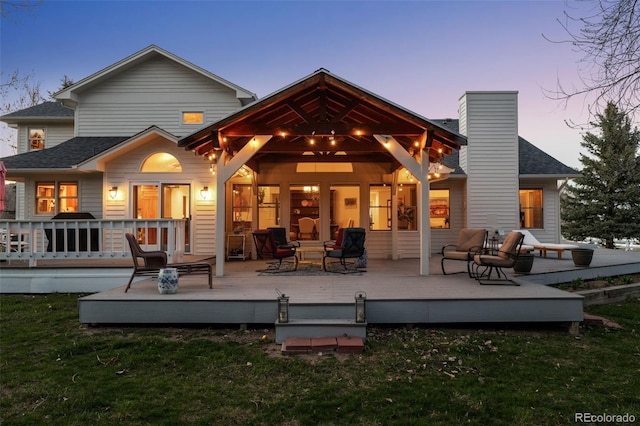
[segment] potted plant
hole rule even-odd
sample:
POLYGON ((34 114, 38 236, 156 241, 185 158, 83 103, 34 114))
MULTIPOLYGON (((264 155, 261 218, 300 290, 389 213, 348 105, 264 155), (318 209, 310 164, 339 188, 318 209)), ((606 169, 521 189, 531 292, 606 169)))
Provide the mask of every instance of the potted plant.
POLYGON ((585 266, 583 267, 589 266, 592 260, 594 250, 590 248, 577 248, 571 250, 572 258, 575 266, 585 266))
POLYGON ((520 274, 530 274, 534 261, 534 257, 533 253, 520 253, 516 262, 513 267, 514 272, 520 274))

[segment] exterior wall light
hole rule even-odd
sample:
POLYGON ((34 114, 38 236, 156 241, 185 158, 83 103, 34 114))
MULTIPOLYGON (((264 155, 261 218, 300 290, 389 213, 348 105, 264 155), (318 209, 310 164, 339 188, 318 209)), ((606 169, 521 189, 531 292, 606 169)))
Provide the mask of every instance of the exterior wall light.
POLYGON ((109 191, 109 195, 112 200, 116 198, 117 196, 118 191, 118 187, 116 186, 112 186, 109 191))
POLYGON ((208 186, 204 186, 200 191, 200 196, 201 194, 202 199, 207 200, 209 197, 209 191, 208 186))

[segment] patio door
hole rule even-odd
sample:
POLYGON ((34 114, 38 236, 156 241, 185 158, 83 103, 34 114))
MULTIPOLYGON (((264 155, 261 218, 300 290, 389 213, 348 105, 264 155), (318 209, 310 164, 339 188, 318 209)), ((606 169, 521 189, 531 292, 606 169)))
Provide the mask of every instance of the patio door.
MULTIPOLYGON (((162 183, 156 184, 133 185, 133 209, 137 219, 186 219, 184 239, 185 252, 190 253, 190 221, 191 217, 190 210, 190 184, 177 184, 162 183)), ((165 250, 167 246, 167 230, 163 229, 159 236, 156 228, 143 228, 136 230, 138 242, 146 249, 154 249, 165 250)))

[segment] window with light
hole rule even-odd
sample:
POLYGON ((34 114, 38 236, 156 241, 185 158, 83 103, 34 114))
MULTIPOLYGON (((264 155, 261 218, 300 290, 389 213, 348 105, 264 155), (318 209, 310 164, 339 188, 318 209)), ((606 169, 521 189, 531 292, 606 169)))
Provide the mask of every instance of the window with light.
POLYGON ((188 112, 183 112, 182 115, 182 122, 183 124, 192 125, 196 125, 203 124, 204 122, 204 113, 199 111, 190 111, 188 112))
POLYGON ((519 193, 520 213, 520 228, 528 228, 543 229, 543 193, 542 189, 520 189, 519 193))
POLYGON ((51 214, 59 212, 78 212, 78 184, 75 182, 40 182, 36 184, 36 214, 51 214))
POLYGON ((45 130, 42 128, 30 128, 29 131, 29 150, 35 151, 36 150, 43 150, 45 145, 45 130))

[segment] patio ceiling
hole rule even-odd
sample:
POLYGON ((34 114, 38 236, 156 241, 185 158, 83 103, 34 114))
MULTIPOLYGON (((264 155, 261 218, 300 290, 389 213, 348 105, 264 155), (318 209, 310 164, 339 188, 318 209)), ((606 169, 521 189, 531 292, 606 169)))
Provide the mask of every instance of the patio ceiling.
POLYGON ((223 119, 180 140, 178 145, 204 156, 222 150, 233 156, 256 135, 269 135, 273 136, 247 164, 253 169, 258 171, 260 163, 305 162, 366 162, 389 163, 392 171, 401 165, 372 135, 391 135, 412 155, 416 155, 421 148, 428 149, 429 161, 436 161, 467 143, 465 138, 407 110, 360 88, 324 70, 320 69, 311 75, 273 94, 253 103, 223 119))

